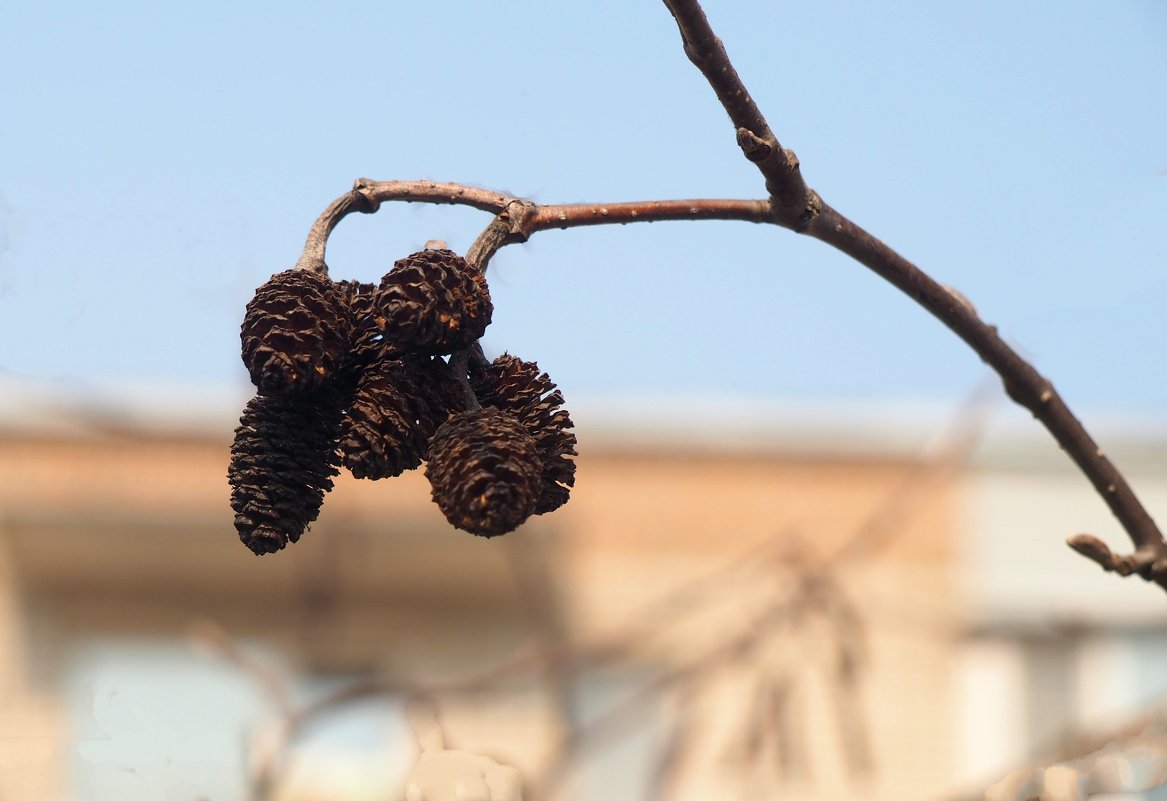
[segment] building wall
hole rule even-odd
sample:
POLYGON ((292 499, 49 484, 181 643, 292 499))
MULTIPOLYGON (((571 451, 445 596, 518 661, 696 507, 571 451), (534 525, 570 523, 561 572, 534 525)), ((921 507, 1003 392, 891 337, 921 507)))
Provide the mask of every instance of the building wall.
POLYGON ((0 501, 0 745, 0 799, 61 798, 63 768, 60 751, 63 745, 61 700, 53 695, 51 688, 38 681, 28 655, 28 625, 19 597, 14 566, 3 536, 3 503, 0 501))
MULTIPOLYGON (((285 552, 257 559, 237 543, 227 502, 225 441, 214 439, 90 432, 47 436, 9 435, 0 449, 0 498, 4 544, 14 576, 0 625, 7 663, 40 678, 38 687, 12 684, 21 709, 36 710, 46 740, 67 744, 76 734, 76 711, 46 712, 71 702, 64 688, 106 643, 183 644, 193 622, 210 621, 247 646, 270 655, 292 675, 341 681, 378 671, 430 681, 472 674, 513 658, 532 642, 573 652, 582 643, 623 642, 628 658, 575 664, 576 697, 566 701, 553 681, 529 683, 488 699, 454 699, 444 706, 449 733, 463 748, 499 755, 533 776, 553 758, 555 742, 569 723, 605 714, 602 706, 665 676, 658 702, 633 715, 593 762, 610 768, 574 770, 563 786, 592 797, 642 797, 643 783, 682 720, 705 722, 689 748, 685 785, 702 797, 738 797, 743 786, 822 797, 935 797, 951 785, 955 750, 950 675, 958 610, 951 576, 957 526, 951 486, 901 496, 911 464, 902 457, 673 446, 625 448, 610 442, 584 448, 572 503, 500 540, 484 541, 449 529, 429 500, 428 486, 420 472, 378 484, 341 478, 313 529, 285 552), (787 764, 778 781, 729 758, 760 714, 759 688, 787 687, 793 700, 781 719, 786 736, 763 746, 787 764), (855 558, 838 556, 842 545, 874 521, 881 523, 855 558), (744 563, 704 593, 675 594, 744 563), (641 754, 637 776, 613 755, 641 754)), ((78 783, 103 781, 101 768, 58 765, 44 773, 65 782, 50 794, 12 790, 5 798, 78 798, 133 797, 131 788, 89 790, 78 783)), ((163 789, 174 768, 158 769, 146 785, 163 789)))
MULTIPOLYGON (((1167 701, 1167 676, 1162 667, 1167 648, 1167 610, 1160 590, 1136 578, 1120 579, 1074 553, 1063 541, 1074 533, 1089 532, 1107 541, 1116 551, 1127 552, 1132 547, 1108 509, 1061 452, 1043 440, 1026 449, 1016 445, 988 449, 964 477, 960 515, 966 526, 955 564, 961 592, 965 633, 957 658, 959 759, 957 774, 971 795, 1008 771, 1027 764, 1049 764, 1078 756, 1137 724, 1167 701)), ((1167 521, 1167 448, 1161 438, 1144 436, 1111 445, 1110 456, 1127 477, 1153 518, 1167 521)))

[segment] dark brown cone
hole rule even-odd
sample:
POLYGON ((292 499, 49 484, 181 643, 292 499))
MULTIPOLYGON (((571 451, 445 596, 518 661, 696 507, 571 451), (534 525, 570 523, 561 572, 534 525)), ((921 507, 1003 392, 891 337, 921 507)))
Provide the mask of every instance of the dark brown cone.
POLYGON ((319 390, 341 370, 349 354, 352 320, 342 292, 327 276, 312 271, 292 269, 275 274, 259 288, 247 306, 241 330, 242 356, 253 382, 262 393, 291 395, 319 390))
POLYGON ((491 321, 493 307, 485 279, 481 272, 452 251, 443 249, 431 249, 418 252, 396 262, 392 270, 382 278, 378 289, 377 304, 384 337, 404 351, 427 355, 445 355, 470 344, 480 338, 491 321))
POLYGON ((349 356, 348 361, 351 372, 357 376, 366 368, 381 359, 383 353, 386 349, 382 332, 377 320, 376 297, 377 288, 375 284, 344 280, 336 283, 342 297, 349 308, 353 323, 349 356))
POLYGON ((534 512, 541 488, 541 462, 535 441, 514 417, 497 409, 484 408, 453 415, 438 428, 431 441, 426 473, 432 487, 432 497, 448 520, 455 527, 483 537, 497 536, 514 530, 534 512))
POLYGON ((419 466, 427 454, 429 441, 438 426, 457 405, 459 389, 445 366, 427 357, 406 357, 399 359, 384 359, 365 369, 352 402, 342 422, 340 440, 341 463, 357 478, 378 479, 396 476, 419 466))
POLYGON ((534 514, 543 514, 554 510, 566 503, 575 480, 576 436, 569 430, 574 427, 567 410, 562 408, 565 399, 546 373, 541 372, 536 362, 523 361, 509 354, 504 354, 485 367, 472 370, 471 385, 481 404, 506 411, 515 417, 536 440, 543 465, 541 494, 534 514))
POLYGON ((275 396, 255 395, 245 408, 232 447, 228 478, 231 488, 231 505, 236 514, 235 525, 242 542, 257 555, 279 551, 289 542, 296 542, 318 514, 325 494, 333 485, 331 477, 337 474, 334 445, 340 414, 338 403, 328 392, 316 397, 288 399, 275 396))

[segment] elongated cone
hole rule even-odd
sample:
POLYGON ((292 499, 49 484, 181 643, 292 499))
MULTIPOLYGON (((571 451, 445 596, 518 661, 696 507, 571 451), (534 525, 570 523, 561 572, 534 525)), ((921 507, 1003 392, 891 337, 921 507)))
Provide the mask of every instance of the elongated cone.
POLYGON ((426 473, 432 487, 432 497, 448 520, 455 527, 483 537, 497 536, 514 530, 534 512, 540 494, 542 465, 535 441, 514 417, 498 409, 484 408, 452 415, 438 428, 431 441, 426 473))
POLYGON ((351 347, 352 317, 341 289, 326 276, 309 270, 291 269, 276 274, 258 288, 254 297, 247 305, 241 330, 242 356, 253 383, 265 394, 295 395, 315 392, 332 380, 343 367, 351 347))
POLYGON ((426 355, 446 355, 479 339, 491 321, 493 307, 485 279, 481 272, 452 251, 444 249, 428 249, 413 254, 396 262, 392 270, 383 277, 378 288, 377 304, 384 337, 403 351, 426 355))
POLYGON ((575 480, 576 436, 569 430, 574 427, 567 410, 562 407, 565 399, 546 373, 540 371, 537 363, 524 361, 510 354, 504 354, 485 367, 471 372, 471 385, 481 404, 504 410, 516 418, 535 439, 542 461, 542 486, 535 514, 543 514, 554 510, 566 503, 575 480))
POLYGON ((429 441, 438 426, 457 405, 461 392, 443 364, 426 357, 404 357, 397 359, 386 358, 365 369, 352 402, 342 422, 340 438, 341 463, 357 478, 378 479, 396 476, 419 466, 427 454, 429 441))
POLYGON ((257 555, 274 552, 299 539, 310 523, 317 518, 325 493, 333 487, 332 476, 336 475, 334 444, 340 417, 340 409, 336 399, 325 393, 320 397, 287 399, 276 396, 256 395, 245 407, 232 447, 228 478, 231 488, 231 505, 236 514, 235 525, 241 541, 257 555))

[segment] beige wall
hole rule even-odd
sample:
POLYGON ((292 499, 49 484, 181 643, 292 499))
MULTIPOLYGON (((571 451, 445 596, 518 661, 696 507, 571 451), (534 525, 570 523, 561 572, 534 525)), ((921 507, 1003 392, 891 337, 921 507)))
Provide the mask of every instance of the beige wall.
MULTIPOLYGON (((28 655, 26 622, 18 595, 15 573, 7 543, 0 539, 0 744, 0 799, 61 798, 62 762, 61 758, 62 736, 60 703, 45 684, 39 681, 28 655)), ((4 533, 2 518, 4 504, 0 501, 0 538, 4 533)))
MULTIPOLYGON (((54 667, 78 638, 121 635, 180 636, 194 620, 212 620, 233 636, 272 643, 306 671, 391 671, 428 677, 472 672, 508 658, 533 635, 582 643, 635 627, 639 609, 776 538, 784 545, 708 599, 635 633, 635 654, 622 670, 631 678, 679 668, 738 635, 743 620, 792 594, 791 553, 806 565, 831 554, 894 492, 909 466, 901 460, 659 447, 634 451, 584 444, 572 503, 501 540, 485 541, 449 529, 430 502, 428 485, 419 471, 385 483, 340 479, 319 520, 300 543, 279 554, 256 559, 237 542, 231 523, 226 482, 226 441, 94 433, 88 436, 6 436, 0 448, 0 517, 9 575, 0 598, 1 691, 10 699, 0 726, 14 726, 31 714, 40 730, 64 737, 51 695, 54 667), (515 582, 534 573, 544 584, 515 582), (28 676, 49 677, 36 688, 28 676)), ((949 672, 954 601, 950 571, 956 531, 951 490, 939 488, 892 511, 894 535, 877 555, 832 568, 833 581, 862 617, 866 639, 860 695, 849 718, 871 728, 874 772, 861 786, 846 778, 834 686, 828 679, 835 628, 813 609, 785 624, 718 676, 704 672, 684 701, 711 721, 694 761, 692 784, 702 797, 737 796, 733 778, 716 759, 751 705, 743 690, 767 671, 788 676, 805 706, 795 725, 807 749, 816 797, 852 796, 859 785, 866 797, 926 797, 944 792, 952 765, 949 672)), ((464 745, 511 755, 520 767, 533 771, 546 756, 564 713, 550 698, 519 693, 503 708, 450 706, 449 723, 464 745)), ((0 773, 0 798, 54 798, 4 786, 12 774, 0 773)), ((667 703, 655 717, 667 732, 667 703)))

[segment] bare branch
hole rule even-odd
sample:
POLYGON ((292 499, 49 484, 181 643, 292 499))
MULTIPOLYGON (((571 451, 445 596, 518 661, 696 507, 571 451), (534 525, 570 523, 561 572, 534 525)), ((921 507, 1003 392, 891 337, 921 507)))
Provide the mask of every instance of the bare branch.
POLYGON ((536 207, 531 202, 516 199, 509 202, 472 244, 466 254, 466 262, 485 272, 493 255, 505 245, 520 242, 525 242, 531 233, 531 222, 534 216, 536 207))
POLYGON ((383 202, 391 201, 462 205, 494 213, 496 217, 467 250, 466 261, 484 270, 491 258, 502 246, 525 241, 537 231, 607 224, 685 220, 735 220, 759 223, 774 221, 769 202, 762 200, 704 199, 657 200, 610 203, 575 203, 539 206, 530 201, 490 190, 460 184, 425 181, 374 181, 363 178, 356 181, 352 190, 333 201, 313 224, 296 267, 326 273, 325 252, 329 236, 343 218, 354 212, 375 213, 383 202))
POLYGON ((293 713, 292 695, 285 678, 265 662, 255 658, 244 650, 219 627, 208 621, 198 621, 192 625, 189 634, 195 645, 208 654, 234 667, 253 680, 271 705, 284 717, 293 713))
POLYGON ((735 635, 691 661, 661 673, 604 713, 592 720, 586 728, 569 733, 557 750, 556 755, 532 788, 531 796, 537 801, 550 797, 564 780, 579 757, 593 751, 611 739, 625 736, 630 722, 643 720, 645 707, 656 702, 660 695, 717 668, 740 661, 749 655, 767 629, 794 615, 797 611, 784 601, 770 605, 743 625, 735 635))
POLYGON ((956 476, 967 463, 977 443, 982 437, 986 421, 987 398, 985 392, 986 384, 973 391, 961 406, 949 427, 937 439, 929 453, 921 453, 901 477, 893 490, 881 498, 880 502, 833 552, 823 559, 822 567, 835 566, 862 558, 870 559, 887 546, 903 531, 909 518, 925 501, 956 476))
POLYGON ((678 688, 676 695, 676 719, 666 742, 657 758, 650 780, 647 797, 648 801, 669 801, 676 795, 681 783, 681 777, 686 761, 694 747, 699 726, 692 709, 697 700, 691 686, 683 684, 678 688))
POLYGON ((759 223, 773 222, 769 202, 762 200, 730 200, 703 199, 699 200, 669 200, 645 201, 605 204, 561 204, 537 207, 530 232, 552 229, 595 225, 678 220, 738 220, 759 223))
MULTIPOLYGON (((555 588, 554 567, 544 544, 528 531, 523 538, 507 538, 503 544, 503 550, 512 572, 515 586, 540 650, 549 653, 564 653, 570 646, 563 621, 565 616, 560 606, 562 601, 555 588)), ((569 662, 560 662, 557 669, 544 671, 543 681, 561 722, 571 730, 580 725, 576 696, 577 666, 569 662)))
POLYGON ((816 193, 807 186, 800 172, 799 161, 795 154, 781 146, 735 70, 721 41, 715 36, 699 3, 694 0, 665 0, 666 5, 676 21, 680 31, 686 55, 708 80, 735 127, 739 146, 748 160, 754 163, 763 175, 773 208, 774 222, 800 232, 820 212, 820 202, 816 193))
POLYGON ((1167 589, 1167 542, 1118 469, 1107 458, 1045 377, 1000 338, 995 327, 984 322, 962 295, 941 285, 891 248, 823 202, 804 184, 794 155, 782 150, 783 156, 764 152, 766 147, 780 148, 761 112, 757 109, 713 32, 697 0, 663 0, 679 25, 686 53, 705 76, 738 129, 740 145, 766 176, 777 224, 819 239, 852 257, 913 299, 965 341, 1001 378, 1010 397, 1031 412, 1046 427, 1096 489, 1136 546, 1136 556, 1111 559, 1167 589))
POLYGON ((414 181, 386 181, 380 182, 361 177, 354 184, 353 191, 360 192, 376 209, 382 202, 389 201, 422 202, 440 204, 465 205, 484 211, 499 213, 505 210, 516 198, 500 192, 453 183, 420 180, 414 181))
POLYGON ((325 261, 325 251, 329 236, 342 219, 353 212, 370 213, 377 211, 377 207, 371 204, 366 196, 355 188, 331 203, 314 223, 309 232, 301 255, 294 268, 304 269, 327 274, 327 267, 325 261))
MULTIPOLYGON (((902 291, 935 316, 962 339, 991 367, 999 374, 1010 397, 1028 410, 1042 423, 1090 481, 1139 549, 1154 549, 1160 557, 1167 556, 1167 547, 1159 530, 1123 476, 1104 454, 1047 379, 1000 338, 995 326, 987 324, 957 295, 936 282, 885 244, 824 204, 824 212, 806 232, 853 257, 902 291)), ((1136 572, 1167 588, 1164 572, 1152 572, 1149 565, 1136 572)))
POLYGON ((1031 412, 1046 427, 1103 498, 1136 547, 1135 555, 1120 557, 1110 554, 1097 562, 1125 575, 1135 573, 1167 589, 1167 541, 1118 469, 1107 458, 1050 383, 999 336, 995 327, 981 320, 973 306, 959 292, 939 284, 912 263, 822 201, 804 182, 794 153, 782 148, 734 69, 697 0, 663 0, 678 24, 686 53, 710 83, 735 126, 739 146, 765 177, 770 201, 704 199, 603 204, 540 205, 502 193, 453 183, 358 180, 351 191, 331 204, 312 227, 297 267, 326 272, 324 253, 329 235, 342 218, 353 212, 372 213, 386 200, 466 205, 495 213, 496 217, 470 247, 467 260, 485 270, 492 255, 507 244, 525 241, 536 230, 663 220, 706 219, 771 222, 818 239, 851 256, 909 296, 965 341, 1001 378, 1010 397, 1031 412))
POLYGON ((350 191, 333 201, 317 219, 311 228, 296 268, 313 270, 326 273, 325 254, 328 239, 338 223, 352 212, 375 213, 383 201, 395 201, 466 205, 482 210, 501 213, 516 199, 500 193, 458 184, 427 181, 394 181, 378 182, 359 177, 350 191))

